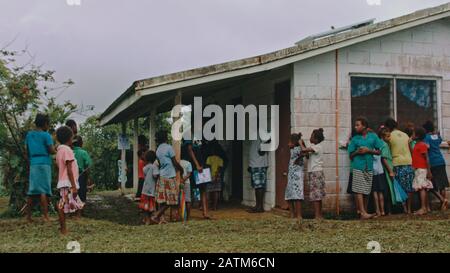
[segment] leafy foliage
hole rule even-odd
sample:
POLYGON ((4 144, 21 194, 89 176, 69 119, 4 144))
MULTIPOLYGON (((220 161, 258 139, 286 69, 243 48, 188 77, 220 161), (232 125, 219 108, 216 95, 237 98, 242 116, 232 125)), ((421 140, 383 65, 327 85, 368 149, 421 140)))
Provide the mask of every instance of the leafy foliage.
POLYGON ((57 86, 54 77, 54 71, 44 71, 41 67, 28 63, 24 65, 18 65, 16 58, 20 57, 26 53, 26 51, 18 52, 12 51, 0 50, 0 169, 3 185, 10 194, 10 204, 14 209, 19 209, 23 206, 28 182, 28 163, 24 145, 24 140, 27 131, 33 128, 34 115, 38 112, 42 112, 47 113, 51 119, 50 129, 59 123, 64 122, 77 107, 69 102, 58 104, 50 94, 54 91, 68 88, 73 82, 69 80, 61 86, 57 86))
MULTIPOLYGON (((107 190, 117 189, 118 174, 117 161, 120 157, 120 152, 118 149, 118 138, 121 133, 121 125, 110 125, 103 127, 99 125, 99 116, 90 116, 80 127, 79 133, 83 138, 84 148, 90 155, 93 161, 93 165, 90 169, 90 176, 96 185, 96 189, 107 190)), ((170 131, 170 123, 166 120, 170 117, 170 113, 161 113, 156 116, 156 131, 164 129, 170 131)), ((149 119, 140 119, 138 125, 140 129, 140 133, 148 137, 149 119)), ((129 122, 125 132, 129 136, 133 136, 132 122, 129 122)), ((128 156, 127 160, 128 168, 132 171, 132 157, 128 156)), ((130 150, 127 155, 131 155, 130 150)), ((132 175, 130 170, 129 174, 132 175)))

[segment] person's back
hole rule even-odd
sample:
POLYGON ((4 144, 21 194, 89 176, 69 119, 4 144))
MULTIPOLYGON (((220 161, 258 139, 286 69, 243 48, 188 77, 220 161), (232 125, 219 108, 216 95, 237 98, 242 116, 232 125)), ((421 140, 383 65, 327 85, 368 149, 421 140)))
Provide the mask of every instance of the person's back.
POLYGON ((440 149, 440 146, 442 142, 442 138, 439 134, 435 134, 431 133, 433 134, 427 134, 425 138, 425 143, 429 145, 428 156, 429 154, 429 159, 431 167, 446 165, 445 159, 444 158, 440 149))
POLYGON ((175 168, 172 162, 172 158, 175 157, 175 153, 171 145, 170 145, 166 143, 163 143, 158 146, 156 153, 156 155, 160 163, 160 176, 162 177, 169 178, 173 178, 177 175, 176 174, 175 168))
POLYGON ((261 155, 260 153, 261 145, 261 140, 253 140, 250 145, 249 154, 249 167, 253 168, 257 168, 268 167, 268 156, 266 152, 265 153, 261 155))
POLYGON ((409 138, 407 134, 396 129, 396 130, 392 131, 391 134, 390 144, 391 152, 393 160, 393 164, 394 166, 398 166, 411 165, 412 163, 412 158, 409 143, 409 138))
POLYGON ((208 156, 206 163, 208 165, 211 167, 211 175, 212 177, 216 177, 220 168, 223 167, 224 163, 223 159, 217 155, 213 154, 213 155, 208 156))
POLYGON ((48 214, 48 196, 52 195, 51 183, 52 175, 52 160, 49 154, 54 153, 53 140, 51 136, 47 131, 49 129, 50 121, 48 115, 41 114, 37 114, 35 120, 36 129, 28 132, 25 139, 25 143, 29 161, 30 164, 29 173, 27 208, 26 212, 27 216, 27 220, 31 222, 33 201, 33 196, 40 196, 41 207, 45 221, 49 221, 48 214))
POLYGON ((27 132, 26 139, 26 144, 29 158, 30 162, 30 165, 51 165, 51 161, 52 162, 48 148, 53 145, 53 141, 50 134, 47 131, 34 130, 27 132))
POLYGON ((86 150, 81 147, 74 146, 73 149, 74 155, 78 165, 79 171, 80 174, 86 170, 88 168, 89 168, 92 163, 92 160, 89 154, 86 150))

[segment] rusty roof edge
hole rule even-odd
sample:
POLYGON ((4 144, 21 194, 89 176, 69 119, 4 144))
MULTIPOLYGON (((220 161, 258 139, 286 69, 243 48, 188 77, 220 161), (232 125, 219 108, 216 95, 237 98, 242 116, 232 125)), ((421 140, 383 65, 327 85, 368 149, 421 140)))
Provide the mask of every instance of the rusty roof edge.
POLYGON ((306 41, 297 45, 268 53, 261 55, 198 68, 162 75, 136 81, 101 114, 100 118, 106 116, 118 104, 131 93, 141 90, 178 82, 185 81, 208 76, 247 68, 276 61, 335 44, 348 40, 399 26, 450 11, 450 1, 448 3, 433 7, 416 11, 412 13, 366 26, 343 33, 338 33, 332 36, 320 38, 312 41, 306 41))

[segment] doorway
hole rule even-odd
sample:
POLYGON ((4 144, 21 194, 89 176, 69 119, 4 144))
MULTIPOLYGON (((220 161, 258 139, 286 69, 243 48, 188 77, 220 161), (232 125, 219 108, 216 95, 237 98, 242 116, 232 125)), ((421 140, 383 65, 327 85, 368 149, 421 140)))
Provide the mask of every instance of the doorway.
MULTIPOLYGON (((241 202, 243 199, 243 141, 237 140, 237 115, 234 115, 234 139, 232 142, 232 174, 231 197, 232 200, 241 202)), ((239 97, 232 100, 232 105, 236 106, 242 104, 242 97, 239 97)))
POLYGON ((291 132, 291 117, 290 80, 276 84, 274 87, 275 93, 275 102, 279 107, 280 111, 279 116, 279 146, 275 153, 276 161, 276 186, 275 188, 276 200, 275 206, 282 209, 288 209, 289 206, 284 197, 287 184, 288 167, 290 156, 290 151, 288 146, 288 142, 291 132))

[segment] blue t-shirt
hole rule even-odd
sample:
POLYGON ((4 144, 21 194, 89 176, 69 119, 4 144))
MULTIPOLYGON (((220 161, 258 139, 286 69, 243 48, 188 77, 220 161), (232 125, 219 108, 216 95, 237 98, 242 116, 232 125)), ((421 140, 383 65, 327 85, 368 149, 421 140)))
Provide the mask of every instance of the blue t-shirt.
POLYGON ((48 132, 40 131, 29 131, 26 136, 25 142, 27 149, 30 162, 30 165, 51 165, 51 158, 47 148, 53 145, 53 140, 51 136, 48 132))
POLYGON ((156 153, 158 159, 160 164, 160 176, 166 178, 172 178, 176 176, 176 171, 174 166, 172 162, 172 158, 175 157, 175 153, 171 145, 167 144, 168 143, 163 143, 158 146, 156 153))
POLYGON ((425 138, 425 143, 429 145, 429 147, 428 154, 431 167, 440 166, 445 165, 446 163, 444 158, 441 152, 440 147, 442 140, 441 136, 438 134, 427 134, 425 138))

